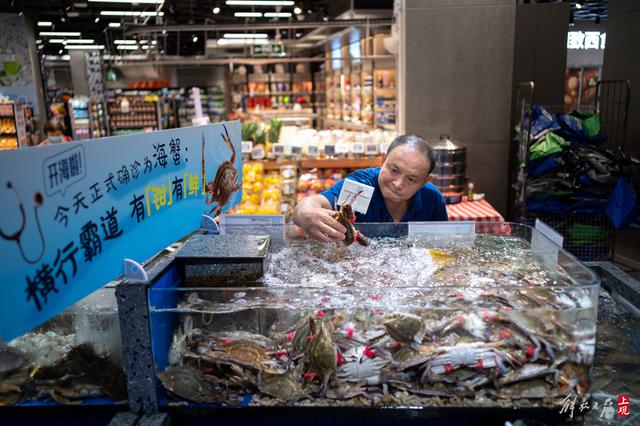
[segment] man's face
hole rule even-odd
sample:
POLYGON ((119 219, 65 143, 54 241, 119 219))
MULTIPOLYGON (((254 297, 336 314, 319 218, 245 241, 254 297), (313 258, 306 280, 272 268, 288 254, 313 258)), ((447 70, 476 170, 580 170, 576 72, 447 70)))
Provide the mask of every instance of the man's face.
POLYGON ((410 146, 406 145, 401 145, 390 152, 386 157, 382 166, 378 179, 378 184, 385 199, 394 202, 400 202, 409 200, 424 184, 431 180, 428 172, 430 165, 427 156, 410 146))

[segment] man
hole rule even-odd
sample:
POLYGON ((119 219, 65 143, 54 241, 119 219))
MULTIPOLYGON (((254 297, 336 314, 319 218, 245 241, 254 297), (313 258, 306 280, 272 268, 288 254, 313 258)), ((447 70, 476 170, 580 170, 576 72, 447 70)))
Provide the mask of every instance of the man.
MULTIPOLYGON (((381 167, 359 170, 349 174, 346 178, 374 187, 374 192, 366 214, 356 213, 356 222, 397 222, 420 221, 447 221, 448 218, 443 197, 435 186, 428 182, 433 178, 429 175, 435 163, 432 151, 425 140, 416 135, 405 135, 396 138, 390 145, 381 167)), ((296 207, 294 214, 294 222, 313 238, 325 242, 344 241, 346 229, 332 217, 333 199, 337 199, 344 183, 344 179, 335 184, 332 188, 319 194, 302 200, 296 207)))

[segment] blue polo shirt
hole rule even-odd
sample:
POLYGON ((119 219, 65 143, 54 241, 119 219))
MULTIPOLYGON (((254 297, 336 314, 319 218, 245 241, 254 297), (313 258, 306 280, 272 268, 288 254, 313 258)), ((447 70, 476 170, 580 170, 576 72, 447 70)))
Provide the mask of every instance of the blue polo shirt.
MULTIPOLYGON (((447 221, 448 217, 445 206, 444 200, 438 189, 432 183, 426 183, 412 198, 409 208, 401 222, 418 221, 447 221)), ((349 174, 348 179, 374 187, 374 192, 366 214, 356 213, 356 222, 393 222, 393 218, 386 208, 384 202, 383 196, 378 185, 378 178, 380 171, 380 167, 358 170, 349 174)), ((329 189, 321 193, 335 209, 334 200, 338 198, 344 182, 343 178, 329 189)))

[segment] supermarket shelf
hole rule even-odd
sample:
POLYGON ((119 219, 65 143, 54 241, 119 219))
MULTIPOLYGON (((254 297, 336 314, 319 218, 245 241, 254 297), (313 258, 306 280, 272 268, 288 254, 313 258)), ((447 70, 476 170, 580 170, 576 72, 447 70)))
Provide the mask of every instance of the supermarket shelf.
POLYGON ((377 167, 381 165, 384 157, 379 156, 378 157, 351 159, 330 159, 308 160, 300 160, 300 168, 306 169, 315 168, 344 168, 355 169, 373 167, 377 167))
POLYGON ((281 161, 267 160, 263 160, 263 166, 265 170, 279 170, 281 167, 286 166, 294 166, 298 169, 300 161, 286 160, 281 161))
POLYGON ((377 157, 355 158, 327 159, 314 159, 292 160, 263 160, 262 162, 265 170, 278 170, 284 166, 294 166, 301 169, 324 168, 337 168, 356 169, 373 167, 377 167, 381 165, 383 160, 383 156, 375 156, 377 157))
POLYGON ((17 133, 15 132, 10 132, 6 133, 2 132, 4 133, 0 133, 0 136, 17 136, 17 133))

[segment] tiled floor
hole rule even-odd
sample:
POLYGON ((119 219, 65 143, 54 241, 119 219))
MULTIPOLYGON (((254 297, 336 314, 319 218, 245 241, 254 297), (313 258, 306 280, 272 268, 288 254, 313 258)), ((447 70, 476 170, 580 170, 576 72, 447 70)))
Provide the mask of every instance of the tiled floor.
POLYGON ((615 240, 614 259, 614 263, 621 269, 638 280, 640 280, 640 230, 629 230, 625 231, 620 231, 616 232, 615 240))

